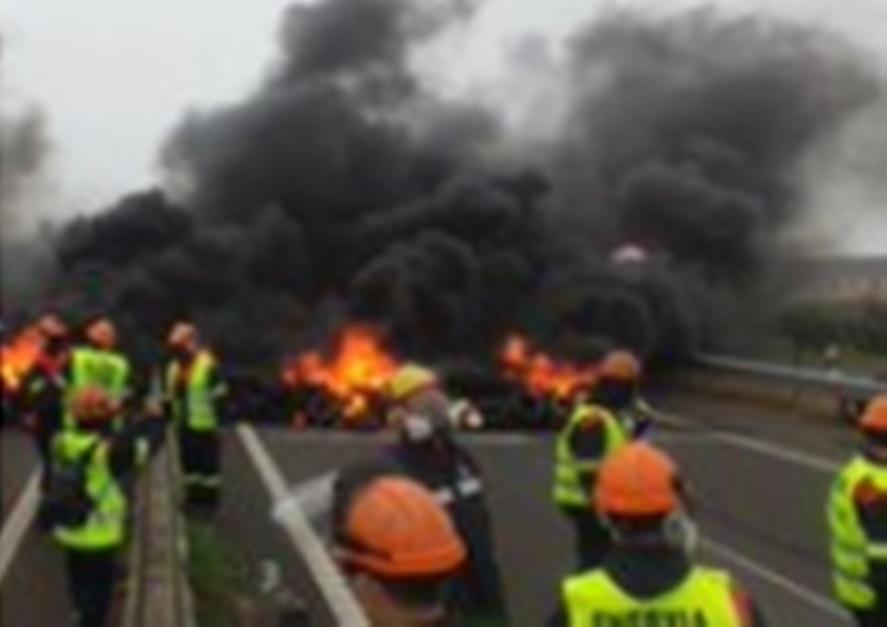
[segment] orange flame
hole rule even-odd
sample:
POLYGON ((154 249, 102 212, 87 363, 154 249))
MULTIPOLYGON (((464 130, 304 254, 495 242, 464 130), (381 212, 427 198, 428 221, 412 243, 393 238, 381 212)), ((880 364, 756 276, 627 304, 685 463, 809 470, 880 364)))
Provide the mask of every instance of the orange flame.
POLYGON ((2 376, 3 390, 9 393, 17 393, 21 386, 24 379, 38 360, 42 350, 43 344, 42 333, 35 327, 29 327, 14 338, 10 344, 0 346, 0 376, 2 376))
POLYGON ((384 347, 381 339, 376 332, 366 327, 354 326, 345 329, 338 341, 333 355, 327 358, 320 351, 313 351, 299 357, 284 367, 283 378, 285 385, 292 387, 305 385, 322 389, 338 402, 345 420, 351 422, 358 421, 372 409, 372 399, 380 394, 399 366, 396 360, 384 347))
POLYGON ((556 359, 532 347, 527 339, 518 335, 512 335, 506 342, 500 354, 500 361, 506 378, 519 383, 533 396, 551 398, 561 401, 568 400, 579 390, 593 385, 597 379, 595 368, 591 366, 583 366, 556 359))

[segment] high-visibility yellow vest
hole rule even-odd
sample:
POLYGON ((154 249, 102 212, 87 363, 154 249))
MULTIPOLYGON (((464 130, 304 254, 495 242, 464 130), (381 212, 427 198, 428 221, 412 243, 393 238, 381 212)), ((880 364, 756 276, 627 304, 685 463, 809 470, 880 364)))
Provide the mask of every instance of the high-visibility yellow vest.
POLYGON ((555 454, 555 472, 553 492, 553 498, 556 504, 563 507, 576 508, 591 507, 591 486, 585 484, 585 478, 589 472, 596 471, 604 459, 629 442, 630 434, 619 418, 601 405, 584 404, 577 407, 572 414, 566 426, 558 436, 555 454), (598 459, 578 459, 570 446, 572 435, 590 421, 598 421, 603 425, 605 441, 603 457, 598 459))
POLYGON ((887 542, 878 542, 869 538, 860 520, 854 497, 857 488, 865 481, 869 481, 874 489, 887 494, 887 467, 875 464, 860 455, 852 460, 839 474, 834 483, 829 498, 827 516, 831 537, 831 557, 833 569, 833 583, 836 596, 840 602, 851 609, 863 610, 875 607, 879 601, 876 591, 869 582, 872 562, 887 562, 887 542))
POLYGON ((178 361, 174 360, 168 366, 166 377, 166 395, 171 405, 174 419, 180 426, 196 432, 207 432, 217 429, 219 423, 216 402, 227 391, 223 384, 211 385, 211 376, 217 362, 209 351, 202 351, 196 356, 189 372, 184 396, 177 391, 182 367, 178 361))
POLYGON ((563 600, 567 611, 569 627, 628 627, 652 625, 679 625, 683 627, 744 627, 743 616, 734 599, 733 586, 729 574, 720 571, 698 567, 693 569, 684 582, 674 589, 652 599, 635 599, 621 589, 603 569, 568 578, 563 585, 563 600))
POLYGON ((89 347, 81 347, 73 351, 71 358, 71 373, 69 387, 71 391, 75 392, 92 385, 100 387, 112 397, 118 400, 122 399, 128 390, 130 371, 129 361, 122 355, 112 351, 100 350, 89 347))
POLYGON ((113 399, 119 402, 123 401, 129 390, 130 368, 129 361, 122 355, 113 351, 101 350, 90 347, 81 347, 74 350, 71 355, 70 375, 65 394, 66 402, 65 416, 64 420, 66 427, 71 428, 75 422, 71 410, 71 403, 78 392, 89 386, 98 386, 103 390, 113 399))
POLYGON ((108 446, 102 443, 96 444, 100 436, 75 430, 67 430, 60 433, 54 442, 53 453, 55 459, 62 463, 76 463, 81 462, 86 464, 85 487, 94 507, 84 524, 76 528, 58 527, 54 530, 54 537, 63 547, 84 551, 93 551, 117 548, 123 543, 125 531, 125 521, 127 506, 126 498, 111 471, 108 460, 108 446), (80 459, 88 454, 89 460, 80 459))

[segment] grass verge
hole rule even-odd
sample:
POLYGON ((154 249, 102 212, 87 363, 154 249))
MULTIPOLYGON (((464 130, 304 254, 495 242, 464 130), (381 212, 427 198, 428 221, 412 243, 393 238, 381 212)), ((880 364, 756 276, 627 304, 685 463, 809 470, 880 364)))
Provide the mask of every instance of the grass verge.
POLYGON ((205 522, 190 520, 187 524, 187 529, 189 552, 189 576, 195 599, 197 623, 198 627, 238 627, 236 600, 239 594, 248 589, 247 566, 238 555, 222 538, 213 524, 205 522))

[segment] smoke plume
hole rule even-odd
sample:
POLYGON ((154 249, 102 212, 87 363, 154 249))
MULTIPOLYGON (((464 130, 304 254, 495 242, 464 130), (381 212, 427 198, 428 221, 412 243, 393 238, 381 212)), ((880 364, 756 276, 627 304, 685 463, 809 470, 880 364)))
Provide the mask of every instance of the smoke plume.
POLYGON ((44 158, 48 151, 48 144, 44 130, 44 117, 38 112, 30 112, 22 116, 16 117, 0 114, 0 207, 4 235, 10 235, 14 232, 21 218, 19 213, 32 186, 36 184, 40 174, 44 158))
POLYGON ((831 36, 771 20, 727 18, 707 11, 660 19, 625 13, 609 14, 575 34, 558 91, 565 113, 542 139, 506 125, 501 110, 436 94, 412 62, 415 52, 455 22, 469 20, 475 3, 451 0, 332 0, 289 10, 280 32, 281 55, 263 85, 242 102, 216 110, 191 113, 172 133, 161 156, 176 185, 175 195, 153 190, 131 194, 101 214, 68 225, 58 252, 61 273, 50 292, 79 312, 107 307, 134 328, 156 334, 176 315, 193 315, 230 356, 265 364, 343 321, 357 319, 381 324, 404 353, 435 358, 490 350, 509 330, 520 329, 572 348, 627 342, 650 354, 676 353, 705 341, 708 300, 750 289, 784 229, 803 212, 799 165, 805 155, 876 97, 872 81, 856 53, 831 36), (645 248, 649 258, 614 265, 610 252, 629 242, 645 248))
POLYGON ((4 40, 0 35, 0 274, 2 286, 2 302, 28 300, 34 296, 35 282, 34 273, 44 274, 47 261, 45 248, 37 241, 26 241, 26 236, 32 236, 37 220, 35 205, 45 185, 45 165, 50 146, 46 130, 46 120, 41 111, 35 109, 15 114, 7 111, 8 99, 2 79, 3 64, 5 59, 4 40))

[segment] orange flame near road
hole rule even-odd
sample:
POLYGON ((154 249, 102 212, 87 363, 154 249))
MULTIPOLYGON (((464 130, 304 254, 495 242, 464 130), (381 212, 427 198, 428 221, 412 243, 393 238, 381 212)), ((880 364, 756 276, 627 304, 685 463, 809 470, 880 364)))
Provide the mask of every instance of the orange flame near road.
POLYGON ((381 338, 372 330, 365 327, 349 327, 341 334, 333 356, 325 357, 320 351, 313 351, 299 357, 285 366, 283 373, 283 382, 290 387, 305 385, 323 389, 338 402, 342 409, 342 415, 346 421, 357 421, 371 409, 373 396, 378 396, 399 366, 397 361, 384 347, 381 338))
POLYGON ((2 376, 3 390, 8 393, 15 393, 19 390, 24 379, 38 360, 42 350, 43 344, 42 335, 36 327, 30 327, 15 337, 10 344, 0 347, 0 376, 2 376))
POLYGON ((514 335, 507 340, 500 354, 500 361, 506 378, 518 382, 533 396, 551 398, 564 401, 570 399, 579 389, 594 385, 596 378, 595 368, 591 366, 583 366, 563 361, 559 361, 548 355, 533 348, 528 340, 521 336, 514 335))

